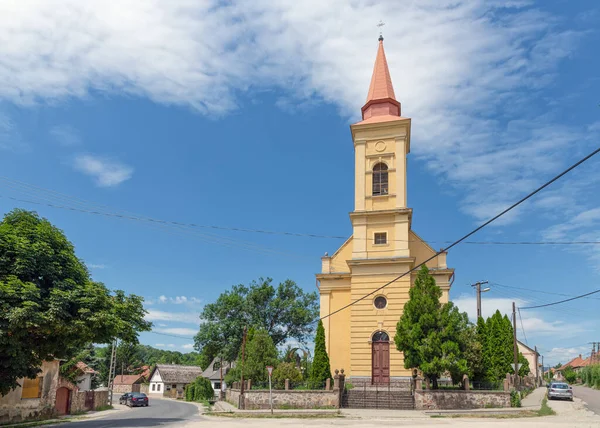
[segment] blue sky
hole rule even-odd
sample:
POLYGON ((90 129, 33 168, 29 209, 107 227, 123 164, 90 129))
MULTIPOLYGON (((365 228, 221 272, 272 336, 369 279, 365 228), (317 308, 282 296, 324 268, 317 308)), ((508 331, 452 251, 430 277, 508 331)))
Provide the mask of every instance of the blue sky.
MULTIPOLYGON (((595 2, 531 1, 494 2, 488 1, 382 2, 310 1, 198 2, 179 0, 150 2, 124 1, 24 0, 0 3, 0 212, 18 207, 34 209, 66 232, 98 281, 146 297, 156 333, 193 336, 200 308, 232 285, 269 275, 277 282, 289 278, 312 292, 322 253, 334 251, 343 240, 284 236, 156 224, 142 219, 152 218, 205 225, 345 236, 351 232, 348 214, 353 208, 353 148, 348 125, 357 120, 366 95, 377 46, 377 22, 384 17, 385 48, 396 93, 413 125, 408 184, 414 230, 438 248, 462 235, 599 145, 600 125, 598 55, 600 8, 595 2), (134 221, 112 216, 120 213, 141 219, 134 221), (46 204, 75 208, 82 211, 54 208, 46 204)), ((450 298, 474 316, 474 296, 469 283, 486 279, 495 285, 483 296, 484 316, 497 308, 507 313, 514 299, 519 307, 549 302, 600 288, 600 246, 462 245, 452 250, 447 259, 457 272, 450 298)), ((473 239, 479 241, 551 241, 600 240, 599 158, 594 159, 473 239)), ((552 364, 590 351, 589 341, 597 341, 599 296, 541 310, 522 312, 524 332, 519 328, 519 337, 539 349, 552 364)), ((189 339, 145 332, 141 342, 169 349, 191 350, 189 339)))

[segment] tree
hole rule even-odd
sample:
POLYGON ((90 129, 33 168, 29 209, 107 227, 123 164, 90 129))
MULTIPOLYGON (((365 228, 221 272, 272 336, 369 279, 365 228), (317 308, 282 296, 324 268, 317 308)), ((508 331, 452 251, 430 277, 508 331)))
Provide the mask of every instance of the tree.
POLYGON ((277 357, 277 350, 270 335, 264 330, 258 330, 256 331, 251 331, 246 348, 246 359, 244 365, 244 377, 255 382, 264 382, 268 381, 268 375, 267 366, 276 367, 278 362, 277 357))
POLYGON ((277 347, 288 339, 294 339, 303 344, 313 331, 313 320, 318 316, 318 301, 316 293, 306 293, 291 280, 287 280, 274 287, 270 278, 257 280, 248 285, 236 285, 230 290, 220 295, 216 302, 205 306, 200 317, 203 321, 195 338, 195 345, 207 361, 219 356, 228 361, 233 361, 237 358, 241 345, 244 326, 265 330, 270 336, 277 347))
POLYGON ((397 349, 404 353, 404 365, 406 369, 418 368, 433 384, 433 388, 437 389, 437 380, 443 372, 449 371, 455 379, 460 373, 467 373, 467 362, 465 355, 467 347, 465 330, 469 325, 466 313, 460 313, 452 303, 440 304, 441 290, 436 284, 427 267, 423 266, 419 271, 413 287, 409 291, 409 300, 405 305, 403 314, 397 325, 397 331, 394 339, 397 349))
POLYGON ((571 384, 576 382, 578 375, 576 371, 570 366, 567 366, 563 371, 563 375, 566 381, 571 384))
POLYGON ((272 376, 273 381, 277 386, 281 387, 285 384, 285 380, 288 379, 292 382, 300 382, 302 379, 302 375, 293 362, 283 362, 278 365, 274 370, 272 376))
POLYGON ((326 349, 324 327, 322 321, 319 321, 315 338, 314 356, 309 378, 310 382, 315 388, 324 386, 327 379, 331 379, 331 374, 330 361, 326 349))
POLYGON ((206 400, 214 399, 214 391, 211 384, 210 380, 201 376, 200 376, 195 379, 193 393, 194 401, 199 402, 206 400))
POLYGON ((523 354, 519 352, 518 358, 519 368, 519 376, 524 377, 529 375, 531 371, 530 370, 529 362, 528 361, 523 354))
POLYGON ((32 378, 36 376, 43 361, 53 359, 69 359, 90 343, 109 343, 116 337, 128 341, 135 342, 139 331, 149 331, 152 325, 144 319, 143 299, 139 296, 128 295, 119 290, 111 292, 101 283, 92 281, 84 263, 76 257, 73 245, 61 231, 35 213, 22 210, 14 210, 5 216, 0 225, 0 368, 0 394, 5 394, 18 385, 17 379, 23 377, 32 378))

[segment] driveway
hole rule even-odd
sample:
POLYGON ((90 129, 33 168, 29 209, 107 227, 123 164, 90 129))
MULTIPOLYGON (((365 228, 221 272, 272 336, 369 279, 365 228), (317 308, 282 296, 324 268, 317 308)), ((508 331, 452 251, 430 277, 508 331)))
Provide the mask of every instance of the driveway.
POLYGON ((598 415, 600 415, 600 390, 596 390, 581 386, 572 386, 576 397, 578 397, 586 403, 588 409, 598 415))
POLYGON ((148 407, 129 408, 118 404, 118 395, 116 395, 114 407, 119 409, 119 411, 106 411, 106 415, 95 419, 69 423, 68 427, 85 428, 105 428, 113 427, 118 428, 141 427, 151 427, 167 425, 180 426, 186 423, 197 421, 202 419, 199 415, 199 408, 194 404, 168 399, 158 399, 150 396, 148 407))

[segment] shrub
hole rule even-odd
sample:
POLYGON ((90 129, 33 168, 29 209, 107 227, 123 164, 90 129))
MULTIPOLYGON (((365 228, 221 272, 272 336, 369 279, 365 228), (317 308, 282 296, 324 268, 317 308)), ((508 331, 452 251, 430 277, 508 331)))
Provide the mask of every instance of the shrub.
POLYGON ((511 407, 521 407, 521 399, 519 391, 515 390, 511 390, 510 395, 510 401, 511 407))
POLYGON ((209 400, 214 398, 214 391, 212 387, 211 382, 207 379, 203 377, 199 376, 194 382, 194 400, 192 401, 200 402, 205 400, 209 400))
POLYGON ((284 385, 286 379, 290 379, 290 382, 300 382, 302 379, 302 375, 300 371, 296 367, 293 363, 280 363, 277 368, 273 370, 272 378, 273 382, 279 386, 284 385))
POLYGON ((195 387, 194 383, 192 383, 185 386, 185 400, 188 401, 194 401, 194 397, 195 391, 194 392, 195 387))

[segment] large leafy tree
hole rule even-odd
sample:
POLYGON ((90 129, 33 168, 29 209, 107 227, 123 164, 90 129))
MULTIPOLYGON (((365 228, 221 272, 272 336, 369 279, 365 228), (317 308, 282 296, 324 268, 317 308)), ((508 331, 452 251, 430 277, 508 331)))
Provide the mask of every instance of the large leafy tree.
POLYGON ((21 210, 13 210, 0 223, 0 394, 4 394, 17 386, 19 378, 36 376, 43 361, 54 359, 70 359, 91 343, 107 343, 116 338, 136 342, 138 332, 150 330, 152 324, 144 320, 143 298, 133 295, 127 295, 122 291, 111 291, 101 283, 92 280, 85 265, 76 255, 72 244, 61 231, 35 213, 21 210))
POLYGON ((237 285, 230 290, 221 294, 216 302, 205 306, 200 317, 203 321, 195 338, 195 345, 207 361, 219 356, 228 361, 237 359, 241 345, 244 326, 267 332, 276 347, 289 339, 294 339, 303 344, 313 331, 313 321, 318 315, 318 302, 316 293, 306 293, 291 280, 287 280, 275 287, 270 278, 261 278, 257 281, 253 281, 249 286, 237 285))
POLYGON ((404 353, 404 365, 406 369, 417 368, 433 383, 433 389, 437 388, 437 381, 443 372, 450 372, 456 379, 460 374, 468 373, 467 360, 465 356, 468 344, 465 342, 468 336, 465 331, 469 326, 467 314, 459 312, 457 308, 451 303, 441 304, 439 300, 442 294, 441 290, 436 284, 427 267, 423 266, 419 271, 413 287, 409 291, 409 300, 405 305, 403 314, 397 325, 397 331, 394 339, 397 349, 404 353))
POLYGON ((325 335, 324 327, 322 321, 319 321, 315 338, 315 343, 313 363, 311 369, 309 379, 315 388, 324 386, 326 379, 331 378, 331 374, 330 361, 326 350, 325 335))

